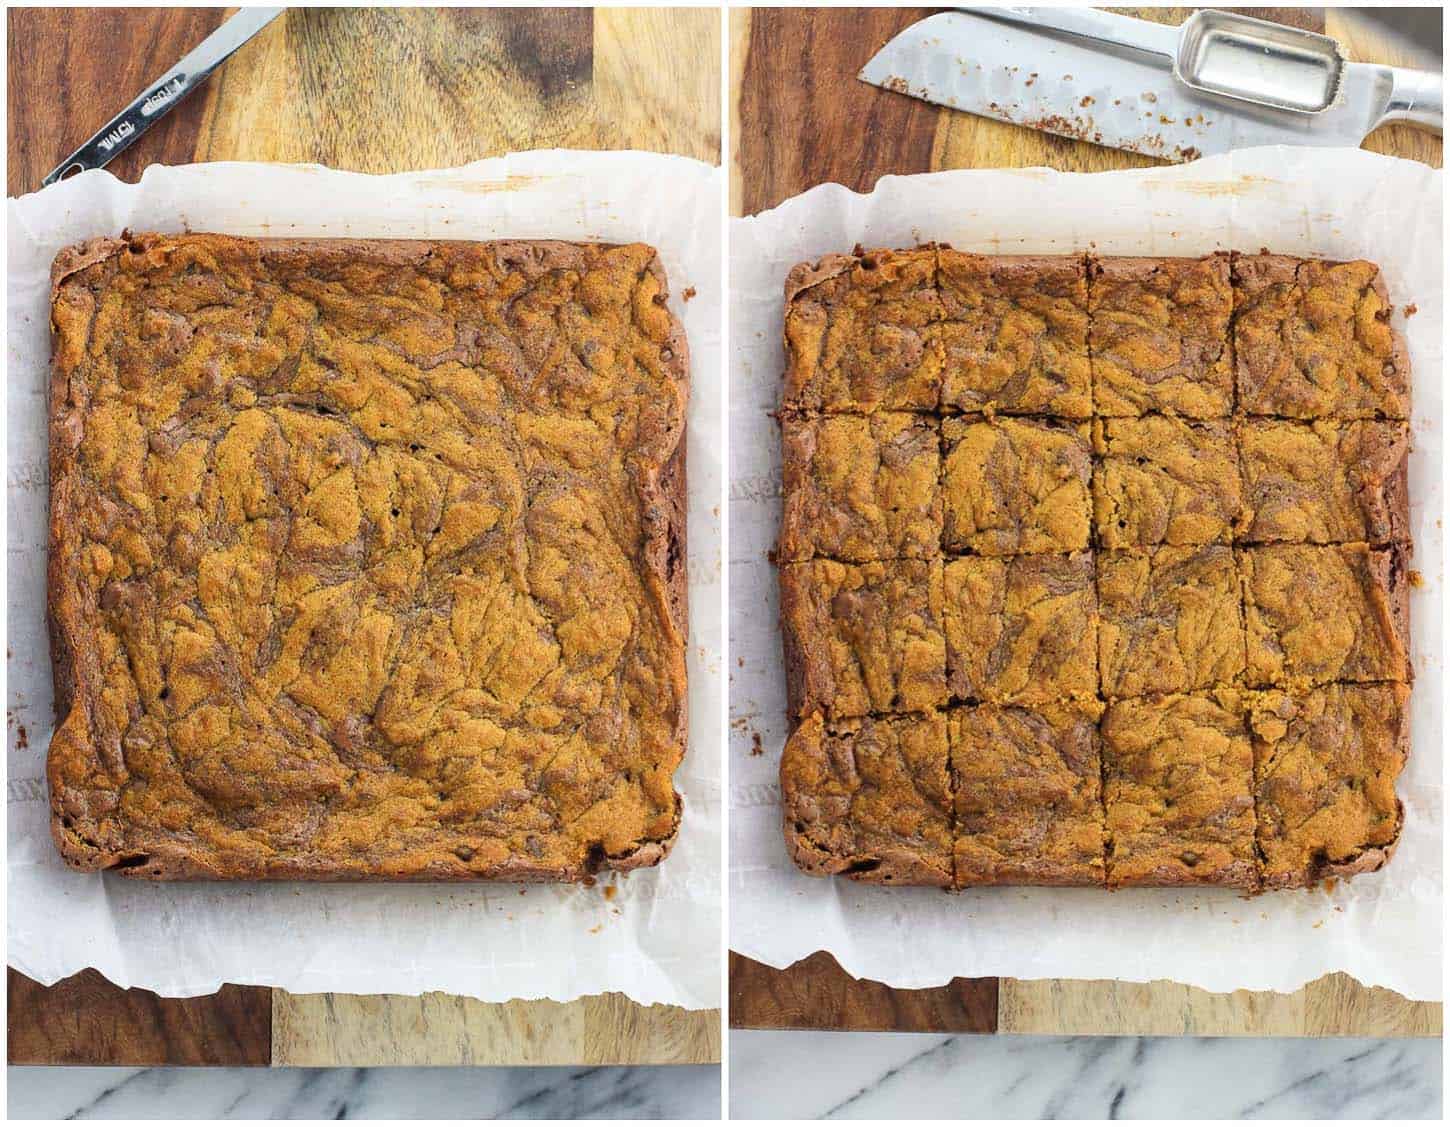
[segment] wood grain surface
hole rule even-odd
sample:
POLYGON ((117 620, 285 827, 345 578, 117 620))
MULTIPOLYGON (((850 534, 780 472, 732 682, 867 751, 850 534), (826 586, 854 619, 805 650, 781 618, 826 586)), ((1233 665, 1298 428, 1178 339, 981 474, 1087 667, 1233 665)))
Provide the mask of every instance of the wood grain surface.
POLYGON ((928 989, 893 989, 873 981, 856 979, 847 974, 830 954, 820 951, 782 970, 730 953, 728 1002, 730 1026, 738 1028, 861 1031, 990 1033, 998 1031, 998 979, 957 979, 945 986, 928 989))
MULTIPOLYGON (((881 176, 957 168, 1046 166, 1079 172, 1151 166, 1163 162, 934 106, 857 81, 858 69, 899 30, 936 9, 733 9, 730 15, 731 210, 737 216, 765 210, 820 183, 834 181, 858 191, 868 191, 881 176)), ((1214 994, 1168 982, 1145 984, 1056 980, 957 980, 941 990, 898 990, 851 978, 827 955, 820 952, 783 971, 730 954, 729 1024, 742 1028, 992 1030, 1015 1033, 1439 1036, 1442 1005, 1411 1002, 1390 991, 1366 988, 1344 975, 1330 975, 1293 994, 1253 993, 1214 994), (989 993, 993 1002, 990 1021, 982 1012, 989 993)), ((1316 8, 1245 8, 1247 14, 1335 35, 1354 59, 1424 66, 1351 11, 1316 8)), ((1441 138, 1401 125, 1376 130, 1365 147, 1442 166, 1441 138)), ((1191 8, 1112 9, 1168 23, 1181 22, 1191 8)))
MULTIPOLYGON (((713 9, 376 9, 291 9, 235 54, 210 80, 108 167, 123 180, 136 180, 149 164, 217 160, 315 161, 350 170, 385 172, 449 166, 510 151, 560 146, 593 149, 630 148, 674 153, 720 162, 720 14, 713 9)), ((496 1006, 435 993, 421 998, 308 995, 229 986, 210 998, 166 999, 142 990, 122 991, 91 970, 47 989, 10 971, 8 1056, 12 1063, 209 1064, 714 1063, 720 1059, 719 1012, 640 1006, 617 994, 567 1004, 519 1002, 496 1006)), ((8 194, 37 190, 43 177, 160 73, 221 23, 226 9, 10 9, 8 13, 8 194)))
MULTIPOLYGON (((211 160, 314 161, 338 168, 377 173, 442 167, 529 148, 641 149, 674 153, 720 162, 720 17, 713 9, 479 9, 293 8, 247 43, 202 87, 108 166, 123 180, 136 180, 148 164, 211 160)), ((222 22, 226 9, 11 9, 8 13, 8 194, 37 190, 42 178, 161 72, 222 22)))
POLYGON ((435 992, 416 997, 391 995, 295 995, 280 990, 272 991, 272 1064, 279 1066, 480 1065, 613 1065, 714 1063, 720 1060, 720 1016, 718 1010, 690 1011, 668 1006, 641 1006, 616 993, 594 996, 566 1004, 548 1001, 515 1001, 498 1005, 435 992))
POLYGON ((161 998, 147 990, 122 990, 93 970, 83 971, 47 988, 8 968, 7 1057, 9 1064, 166 1065, 267 1065, 272 1058, 272 992, 264 987, 225 986, 215 995, 187 999, 161 998))

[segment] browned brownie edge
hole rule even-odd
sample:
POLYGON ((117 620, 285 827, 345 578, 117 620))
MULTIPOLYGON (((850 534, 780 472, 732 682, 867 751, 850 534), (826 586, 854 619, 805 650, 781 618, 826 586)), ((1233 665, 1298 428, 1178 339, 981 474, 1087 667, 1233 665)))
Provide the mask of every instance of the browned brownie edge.
MULTIPOLYGON (((1233 288, 1233 317, 1230 324, 1230 346, 1234 364, 1236 410, 1241 410, 1238 400, 1242 382, 1240 373, 1246 371, 1249 361, 1239 354, 1236 325, 1240 303, 1241 280, 1247 288, 1288 283, 1298 286, 1299 270, 1308 262, 1318 262, 1328 266, 1341 265, 1349 261, 1267 253, 1249 254, 1235 251, 1230 254, 1231 284, 1233 288)), ((1405 339, 1390 317, 1386 322, 1392 337, 1389 363, 1395 370, 1398 385, 1393 389, 1403 407, 1403 414, 1385 417, 1407 419, 1411 417, 1411 386, 1413 375, 1405 339)), ((1377 263, 1368 263, 1375 268, 1370 285, 1387 311, 1392 309, 1382 272, 1377 263)), ((1263 415, 1267 417, 1300 418, 1288 415, 1263 415)))
MULTIPOLYGON (((421 870, 399 873, 339 865, 334 857, 314 856, 274 862, 261 871, 243 872, 208 864, 194 853, 168 847, 129 851, 121 841, 102 841, 81 795, 66 784, 63 757, 86 752, 70 740, 53 738, 47 757, 52 839, 66 864, 85 871, 112 870, 127 876, 159 880, 238 879, 580 882, 601 870, 626 871, 656 865, 668 855, 678 835, 683 803, 675 790, 672 832, 625 854, 592 856, 583 864, 564 867, 541 866, 515 857, 484 870, 470 869, 462 860, 433 863, 421 870)), ((66 402, 69 373, 57 346, 53 352, 49 390, 49 473, 51 493, 48 563, 48 617, 58 738, 79 712, 88 729, 93 705, 76 672, 86 653, 77 636, 79 599, 68 582, 75 547, 67 520, 68 476, 81 437, 78 418, 57 409, 66 402)), ((684 648, 688 634, 686 444, 682 410, 666 463, 637 481, 647 534, 641 554, 645 587, 657 601, 679 638, 676 664, 682 688, 686 679, 684 648)), ((238 239, 258 245, 262 254, 335 254, 342 258, 362 252, 381 260, 410 261, 449 243, 443 240, 238 239)), ((51 265, 51 308, 70 278, 148 237, 124 232, 121 238, 99 238, 62 250, 51 265)), ((541 272, 578 257, 579 245, 566 242, 515 240, 489 243, 506 261, 530 262, 541 272)), ((682 323, 665 305, 670 321, 667 366, 683 407, 689 392, 689 349, 682 323)), ((688 739, 687 694, 682 692, 674 732, 683 759, 688 739)), ((647 267, 659 282, 661 300, 669 297, 667 276, 656 251, 647 267)))
MULTIPOLYGON (((1390 841, 1383 845, 1365 845, 1354 859, 1338 862, 1322 862, 1310 870, 1296 876, 1272 877, 1266 873, 1261 875, 1263 891, 1278 891, 1315 887, 1329 879, 1342 879, 1379 870, 1391 860, 1399 844, 1404 825, 1404 802, 1396 795, 1396 824, 1390 841)), ((1404 684, 1405 694, 1400 703, 1400 719, 1395 739, 1399 773, 1402 773, 1410 754, 1409 684, 1404 684)), ((1258 787, 1256 778, 1255 786, 1256 804, 1258 787)))
MULTIPOLYGON (((863 883, 950 888, 954 886, 953 860, 951 856, 944 857, 945 870, 934 865, 923 854, 903 848, 872 850, 869 867, 861 864, 862 859, 836 851, 813 838, 806 827, 817 821, 817 812, 811 808, 817 796, 797 787, 793 760, 808 759, 814 763, 826 759, 825 741, 831 737, 831 730, 819 713, 812 713, 795 725, 783 751, 780 774, 782 799, 782 824, 787 851, 797 868, 811 876, 827 877, 840 875, 863 883)), ((871 718, 858 721, 844 721, 844 726, 856 728, 871 718)), ((954 778, 948 764, 947 779, 949 786, 954 778)))

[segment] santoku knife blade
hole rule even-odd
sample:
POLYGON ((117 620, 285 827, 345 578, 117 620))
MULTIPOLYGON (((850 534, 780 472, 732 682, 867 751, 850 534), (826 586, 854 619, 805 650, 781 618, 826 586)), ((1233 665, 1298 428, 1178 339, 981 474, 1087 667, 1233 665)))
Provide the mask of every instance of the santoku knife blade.
POLYGON ((1438 129, 1442 99, 1440 75, 1374 64, 1344 63, 1333 103, 1315 114, 1276 108, 1202 91, 1174 78, 1174 58, 1154 46, 1176 41, 1177 30, 1113 14, 1079 9, 1075 14, 1102 17, 1097 36, 1048 29, 1031 22, 1035 9, 1005 9, 997 12, 953 11, 928 17, 895 36, 858 74, 863 81, 934 103, 1054 134, 1176 161, 1252 146, 1275 144, 1357 147, 1368 133, 1386 121, 1403 120, 1438 129), (1155 34, 1141 38, 1151 49, 1130 46, 1133 29, 1117 23, 1150 27, 1155 34), (1118 33, 1119 45, 1107 42, 1118 33))

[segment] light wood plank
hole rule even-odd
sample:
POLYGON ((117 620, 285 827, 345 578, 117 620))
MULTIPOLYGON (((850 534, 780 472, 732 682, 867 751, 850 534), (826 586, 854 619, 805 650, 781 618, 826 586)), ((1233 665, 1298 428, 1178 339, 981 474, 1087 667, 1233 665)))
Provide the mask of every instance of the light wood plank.
POLYGON ((741 156, 741 140, 744 128, 741 113, 741 93, 745 77, 750 38, 751 8, 729 8, 729 37, 730 47, 729 102, 730 114, 729 197, 730 215, 736 217, 743 216, 745 194, 741 156))
POLYGON ((274 1066, 505 1065, 654 1064, 718 1063, 720 1057, 719 1010, 689 1011, 667 1006, 641 1006, 618 994, 580 999, 567 1004, 544 1000, 491 1003, 435 992, 419 996, 322 994, 300 995, 274 989, 272 1016, 272 1062, 274 1066))
POLYGON ((584 1042, 581 1062, 590 1065, 713 1064, 721 1061, 721 1013, 719 1009, 692 1011, 664 1005, 641 1006, 618 992, 581 999, 578 1003, 584 1010, 584 1042))
POLYGON ((1099 980, 1092 981, 1002 979, 999 992, 998 1032, 1023 1034, 1167 1036, 1351 1036, 1374 1037, 1440 1036, 1442 1027, 1442 1004, 1410 1001, 1389 990, 1363 987, 1347 975, 1335 974, 1319 979, 1294 994, 1245 991, 1219 994, 1163 980, 1145 984, 1099 980))
POLYGON ((713 8, 679 9, 597 8, 594 13, 593 121, 577 142, 580 147, 634 149, 681 154, 712 163, 720 163, 721 136, 720 123, 720 14, 713 8))

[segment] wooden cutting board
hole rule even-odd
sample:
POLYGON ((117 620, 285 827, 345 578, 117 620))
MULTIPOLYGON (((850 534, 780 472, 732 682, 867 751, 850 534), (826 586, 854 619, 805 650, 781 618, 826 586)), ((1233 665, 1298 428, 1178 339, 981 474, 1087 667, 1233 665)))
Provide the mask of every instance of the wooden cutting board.
MULTIPOLYGON (((566 9, 292 9, 237 53, 209 82, 109 166, 122 179, 135 180, 148 164, 218 160, 315 161, 339 168, 377 173, 451 166, 509 151, 549 147, 646 149, 720 162, 719 13, 712 9, 566 9)), ((412 997, 291 994, 262 987, 226 987, 211 997, 167 1000, 142 990, 122 991, 91 970, 46 989, 11 970, 9 974, 8 1058, 11 1064, 242 1065, 606 1064, 713 1063, 720 1060, 720 1012, 638 1005, 615 993, 569 1003, 522 1002, 494 1005, 441 994, 412 997)), ((8 194, 38 190, 42 178, 149 82, 221 23, 224 9, 11 9, 8 14, 8 194)))
MULTIPOLYGON (((737 216, 765 210, 817 184, 832 181, 867 192, 881 176, 959 168, 1048 166, 1073 172, 1152 166, 1159 161, 937 107, 858 82, 855 73, 893 35, 936 9, 731 9, 731 208, 737 216)), ((1063 980, 961 979, 933 990, 900 990, 850 978, 829 955, 820 952, 782 971, 730 954, 729 1017, 731 1027, 1076 1034, 1440 1036, 1442 1005, 1410 1002, 1391 991, 1365 988, 1346 975, 1330 975, 1291 995, 1246 992, 1215 994, 1169 982, 1141 984, 1063 980)), ((1239 9, 1254 16, 1327 32, 1340 40, 1351 58, 1412 65, 1393 45, 1341 10, 1303 9, 1239 9)), ((1365 147, 1442 166, 1442 140, 1402 125, 1377 130, 1365 147)), ((1193 9, 1127 9, 1117 11, 1177 24, 1193 9)))

